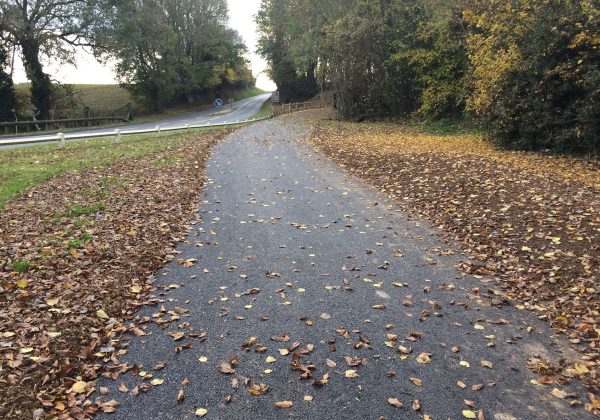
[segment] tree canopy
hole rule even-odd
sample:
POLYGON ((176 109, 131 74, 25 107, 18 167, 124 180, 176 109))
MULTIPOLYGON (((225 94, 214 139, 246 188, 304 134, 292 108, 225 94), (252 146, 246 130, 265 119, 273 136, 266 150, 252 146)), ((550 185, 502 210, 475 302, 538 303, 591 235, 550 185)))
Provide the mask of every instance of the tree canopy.
POLYGON ((112 1, 104 7, 102 16, 95 30, 97 45, 96 52, 104 57, 117 58, 117 74, 122 83, 137 96, 145 99, 151 108, 158 109, 175 100, 183 99, 192 101, 195 96, 227 87, 245 87, 255 84, 244 54, 248 51, 237 33, 226 26, 228 15, 226 0, 145 0, 125 1, 112 1))
POLYGON ((261 36, 259 53, 270 63, 271 75, 286 99, 295 100, 317 92, 319 87, 336 91, 338 112, 345 118, 381 118, 416 116, 427 119, 452 118, 476 118, 501 145, 527 149, 551 149, 574 152, 600 152, 600 7, 597 1, 541 0, 335 0, 324 2, 313 0, 263 0, 257 20, 261 36))

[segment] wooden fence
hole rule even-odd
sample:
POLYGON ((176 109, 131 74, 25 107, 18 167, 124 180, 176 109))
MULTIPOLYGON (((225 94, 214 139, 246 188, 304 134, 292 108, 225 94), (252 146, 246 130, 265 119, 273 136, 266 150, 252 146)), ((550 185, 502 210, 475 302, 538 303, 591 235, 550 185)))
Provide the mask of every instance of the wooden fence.
POLYGON ((0 122, 0 134, 11 134, 28 133, 38 131, 58 130, 68 128, 89 127, 113 123, 128 122, 129 121, 129 115, 125 116, 119 117, 104 117, 78 118, 51 120, 27 121, 4 122, 0 122))
POLYGON ((298 103, 278 104, 272 104, 272 113, 274 117, 287 114, 294 112, 312 109, 318 109, 328 107, 329 103, 326 101, 317 100, 319 101, 303 102, 298 103))

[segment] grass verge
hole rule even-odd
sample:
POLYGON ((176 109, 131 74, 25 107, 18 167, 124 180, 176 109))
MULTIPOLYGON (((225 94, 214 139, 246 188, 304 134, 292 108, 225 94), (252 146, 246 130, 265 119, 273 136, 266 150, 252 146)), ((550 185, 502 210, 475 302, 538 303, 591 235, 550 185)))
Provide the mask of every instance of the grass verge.
POLYGON ((47 180, 64 172, 73 171, 80 172, 87 169, 108 167, 114 162, 120 159, 134 159, 175 146, 198 134, 218 130, 218 128, 193 129, 191 134, 182 132, 176 133, 164 133, 157 137, 156 134, 132 136, 124 136, 121 144, 116 147, 112 138, 87 140, 78 142, 68 142, 65 148, 61 150, 55 145, 44 145, 11 149, 0 150, 0 210, 5 207, 7 203, 25 189, 33 187, 47 180))
POLYGON ((114 412, 115 404, 94 393, 96 380, 100 374, 114 374, 103 363, 118 357, 119 351, 124 351, 121 339, 124 333, 143 334, 142 328, 132 326, 135 311, 148 302, 144 293, 152 289, 152 275, 168 260, 174 258, 176 242, 185 236, 197 207, 199 194, 204 185, 204 168, 212 146, 227 134, 229 129, 165 135, 157 138, 151 137, 128 138, 118 146, 104 140, 69 144, 63 151, 51 146, 0 152, 3 191, 7 181, 12 184, 11 193, 25 185, 30 187, 23 193, 11 198, 0 213, 0 409, 0 418, 88 418, 101 411, 114 412))

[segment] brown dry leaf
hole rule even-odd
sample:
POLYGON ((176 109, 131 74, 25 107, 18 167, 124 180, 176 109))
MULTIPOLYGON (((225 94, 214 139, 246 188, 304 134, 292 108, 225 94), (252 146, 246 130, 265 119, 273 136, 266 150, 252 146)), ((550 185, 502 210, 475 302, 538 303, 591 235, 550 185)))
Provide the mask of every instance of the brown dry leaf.
POLYGON ((119 391, 125 393, 129 392, 129 389, 124 385, 126 384, 121 383, 118 388, 119 391))
POLYGON ((178 392, 176 399, 178 403, 180 403, 184 401, 185 397, 185 393, 183 389, 180 389, 178 392))
POLYGON ((174 332, 169 334, 173 339, 173 341, 178 341, 185 337, 185 333, 183 332, 174 332))
POLYGON ((403 407, 403 403, 398 399, 394 397, 391 397, 387 399, 388 404, 389 404, 397 408, 401 408, 403 407))
POLYGON ((231 374, 235 373, 235 370, 230 363, 222 362, 224 363, 219 364, 218 367, 219 371, 224 374, 231 374))
POLYGON ((421 364, 425 364, 430 363, 431 359, 430 360, 431 353, 422 353, 416 358, 417 362, 421 364))
POLYGON ((323 386, 327 384, 330 376, 329 373, 325 373, 322 377, 323 378, 314 381, 313 384, 315 386, 323 386))
POLYGON ((418 378, 414 377, 410 377, 410 381, 417 386, 421 387, 422 385, 422 380, 418 378))
POLYGON ((337 364, 333 360, 329 359, 326 359, 326 363, 328 367, 333 369, 336 368, 337 364))
POLYGON ((483 360, 479 363, 481 363, 481 366, 486 367, 490 369, 491 369, 493 368, 493 364, 490 362, 486 360, 483 360))
POLYGON ((290 408, 295 404, 291 401, 279 401, 281 402, 276 402, 275 405, 279 408, 288 409, 286 408, 290 408))
POLYGON ((412 402, 412 407, 413 411, 419 411, 421 408, 421 404, 419 399, 417 399, 412 402))

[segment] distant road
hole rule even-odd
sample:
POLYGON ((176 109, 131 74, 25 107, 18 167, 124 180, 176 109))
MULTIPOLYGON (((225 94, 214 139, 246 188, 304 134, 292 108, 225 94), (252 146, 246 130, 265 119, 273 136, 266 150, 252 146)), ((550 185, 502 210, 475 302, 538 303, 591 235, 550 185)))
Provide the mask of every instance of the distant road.
MULTIPOLYGON (((232 105, 235 110, 227 115, 213 115, 217 112, 215 108, 200 112, 192 113, 180 116, 157 121, 137 124, 130 124, 118 127, 101 128, 89 130, 74 131, 65 133, 65 138, 68 139, 75 134, 89 134, 114 133, 116 128, 120 128, 123 134, 132 131, 154 128, 158 126, 164 129, 180 126, 188 124, 193 125, 203 124, 209 122, 212 124, 219 124, 241 120, 250 119, 259 113, 264 102, 270 98, 270 94, 264 94, 235 102, 232 105)), ((29 136, 4 136, 0 137, 0 149, 28 146, 32 145, 18 145, 2 144, 10 140, 42 139, 48 139, 48 143, 56 142, 53 138, 56 134, 36 134, 29 136)), ((38 144, 48 144, 46 143, 35 143, 38 144)))

